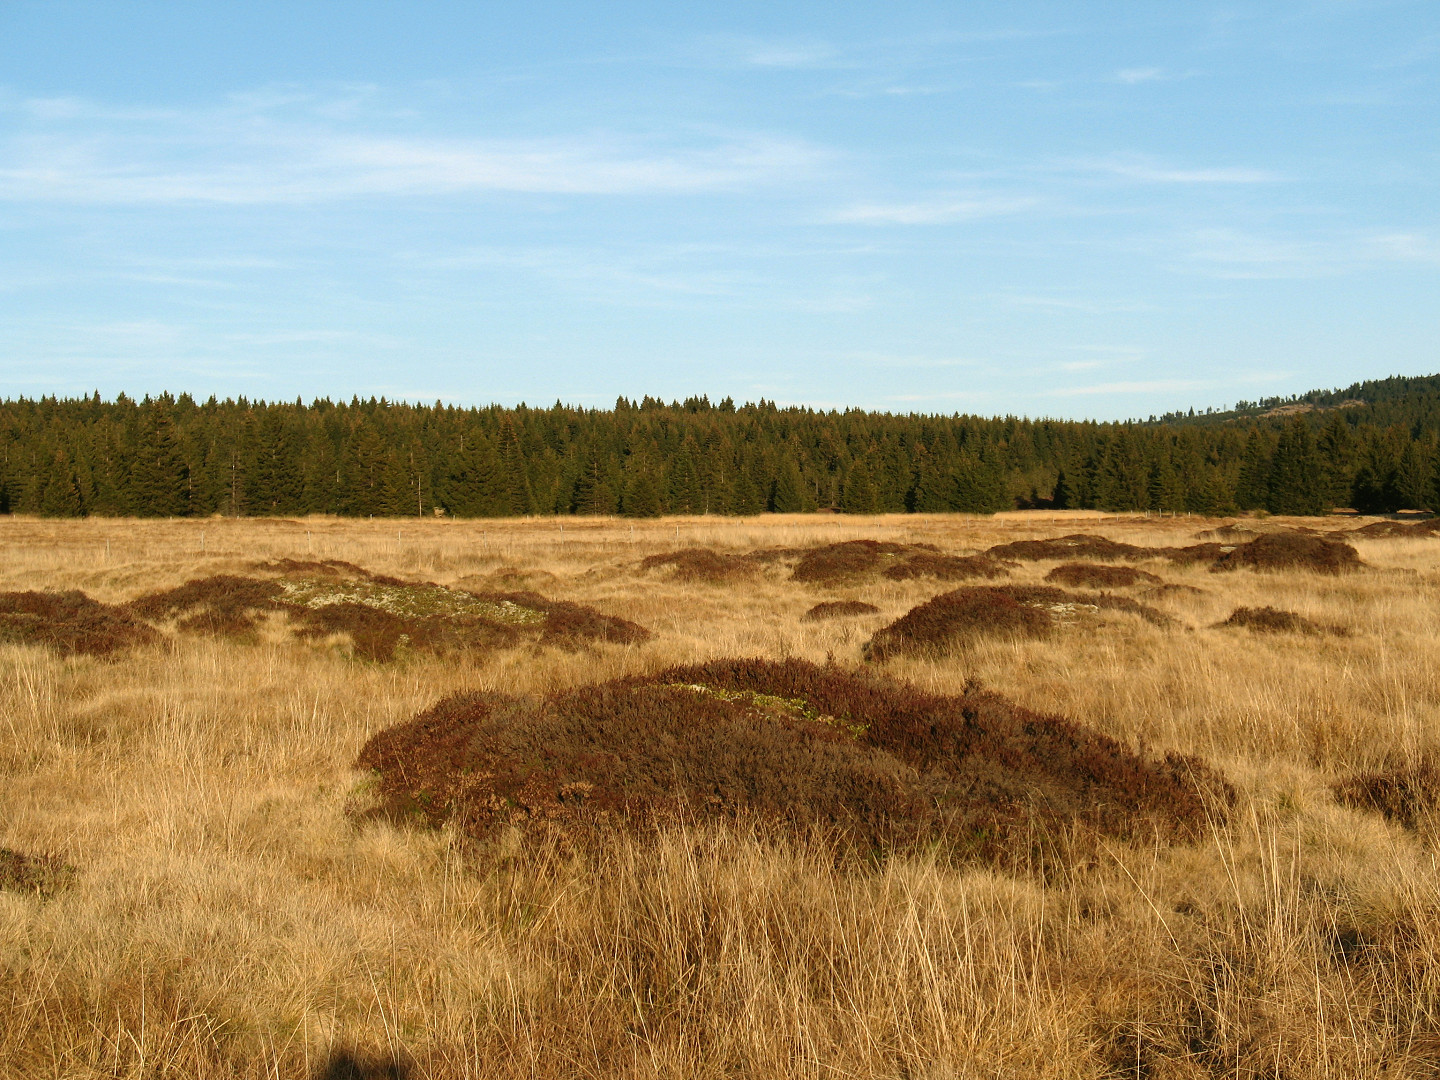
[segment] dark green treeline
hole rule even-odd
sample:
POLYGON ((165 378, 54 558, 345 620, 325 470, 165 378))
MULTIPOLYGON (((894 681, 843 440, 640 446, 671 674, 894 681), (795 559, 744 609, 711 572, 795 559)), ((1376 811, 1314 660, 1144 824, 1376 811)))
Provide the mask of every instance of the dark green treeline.
POLYGON ((1215 512, 1262 508, 1279 513, 1310 513, 1341 505, 1373 512, 1436 506, 1440 378, 1416 380, 1410 407, 1392 392, 1383 402, 1346 404, 1288 416, 1168 417, 1160 423, 1107 423, 818 411, 692 399, 679 403, 618 401, 613 410, 424 406, 376 401, 281 403, 154 398, 12 400, 0 403, 0 511, 57 516, 104 515, 173 516, 306 514, 503 516, 527 514, 745 514, 833 508, 849 512, 992 512, 1017 506, 1215 512))

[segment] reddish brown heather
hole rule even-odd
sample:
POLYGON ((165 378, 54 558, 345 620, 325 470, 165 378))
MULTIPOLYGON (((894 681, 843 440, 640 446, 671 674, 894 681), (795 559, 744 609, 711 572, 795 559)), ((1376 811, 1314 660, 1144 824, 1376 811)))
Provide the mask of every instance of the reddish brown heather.
MULTIPOLYGON (((825 583, 838 581, 875 571, 887 560, 902 556, 917 550, 916 546, 898 543, 862 539, 825 545, 805 551, 792 573, 792 580, 810 583, 825 583)), ((933 546, 922 549, 933 553, 933 546)))
POLYGON ((990 548, 987 554, 996 559, 1010 559, 1026 561, 1065 560, 1080 558, 1119 561, 1134 561, 1152 557, 1157 553, 1155 549, 1113 541, 1101 536, 1086 534, 1071 534, 1057 538, 1015 541, 990 548))
POLYGON ((1211 563, 1233 551, 1237 545, 1231 543, 1208 542, 1186 546, 1157 549, 1156 554, 1175 564, 1186 565, 1200 563, 1211 563))
POLYGON ((992 579, 1007 576, 1009 572, 1006 564, 985 555, 967 556, 955 556, 926 551, 915 551, 882 571, 882 576, 890 580, 902 581, 926 577, 942 581, 954 581, 978 578, 992 579))
POLYGON ((159 635, 124 608, 100 603, 80 591, 48 592, 0 592, 0 640, 48 646, 63 655, 103 655, 161 640, 159 635))
MULTIPOLYGON (((259 615, 273 610, 285 613, 298 636, 312 640, 340 634, 348 635, 357 657, 378 662, 390 662, 406 650, 440 654, 508 648, 530 639, 570 648, 588 641, 631 644, 649 639, 649 631, 633 622, 603 614, 588 606, 545 598, 533 592, 463 592, 467 595, 497 604, 512 603, 544 617, 534 624, 512 624, 461 611, 405 616, 362 603, 348 602, 312 607, 286 601, 277 581, 217 574, 134 600, 125 606, 136 615, 156 621, 178 617, 177 627, 183 631, 243 637, 253 632, 259 615)), ((400 588, 416 584, 369 573, 351 564, 333 561, 321 564, 284 560, 264 565, 271 571, 307 575, 319 567, 331 576, 400 588)), ((421 588, 438 588, 421 582, 421 588)))
POLYGON ((1201 541, 1217 542, 1230 545, 1234 545, 1248 541, 1260 535, 1257 531, 1242 526, 1230 525, 1223 525, 1214 529, 1202 530, 1194 534, 1194 539, 1201 541))
POLYGON ((816 604, 801 616, 801 622, 812 622, 841 617, 851 617, 878 613, 880 609, 874 605, 859 600, 846 600, 842 601, 829 601, 816 604))
POLYGON ((1376 771, 1358 774, 1334 784, 1332 789, 1338 801, 1344 805, 1380 813, 1387 818, 1412 829, 1417 828, 1433 817, 1440 808, 1440 765, 1431 757, 1424 757, 1416 761, 1376 771))
POLYGON ((1067 563, 1056 567, 1047 574, 1044 580, 1055 584, 1073 587, 1106 588, 1131 587, 1143 584, 1157 585, 1162 583, 1162 579, 1155 575, 1132 567, 1082 563, 1067 563))
POLYGON ((181 616, 177 626, 185 631, 232 636, 243 635, 255 630, 257 613, 278 608, 283 589, 276 582, 232 575, 215 575, 201 579, 193 579, 176 588, 146 595, 129 602, 126 607, 139 617, 159 621, 181 616))
POLYGON ((23 853, 0 846, 0 889, 48 897, 63 888, 74 879, 75 869, 55 857, 23 853))
POLYGON ((1386 520, 1374 522, 1349 531, 1348 534, 1368 538, 1421 538, 1433 536, 1440 532, 1440 518, 1431 518, 1414 522, 1407 522, 1386 520))
POLYGON ((1215 625, 1219 627, 1237 627, 1262 632, 1286 632, 1316 635, 1324 634, 1346 636, 1347 632, 1341 627, 1323 625, 1297 613, 1266 606, 1257 608, 1244 607, 1236 608, 1227 619, 1215 625))
POLYGON ((1000 696, 975 689, 954 697, 927 694, 906 685, 797 660, 722 660, 527 699, 476 693, 457 695, 368 741, 356 766, 376 772, 381 812, 437 824, 453 819, 471 837, 483 838, 506 826, 602 841, 609 831, 689 818, 736 819, 805 836, 825 835, 845 847, 884 850, 938 842, 955 855, 1024 863, 1034 848, 1089 833, 1117 837, 1193 838, 1228 806, 1233 793, 1219 776, 1198 760, 1174 755, 1150 761, 1085 726, 1023 710, 1000 696))
POLYGON ((1043 637, 1083 610, 1116 610, 1136 615, 1155 625, 1166 626, 1172 621, 1158 610, 1123 597, 1093 593, 1071 593, 1054 587, 1033 585, 963 587, 935 597, 878 631, 865 646, 866 659, 879 662, 894 656, 942 653, 985 637, 1043 637))
POLYGON ((640 562, 641 570, 671 568, 674 576, 677 580, 717 583, 727 582, 753 574, 756 565, 755 561, 733 555, 720 553, 708 548, 687 548, 680 550, 648 556, 640 562))
POLYGON ((1212 571, 1226 571, 1244 567, 1260 570, 1276 570, 1297 569, 1332 575, 1364 567, 1355 548, 1346 542, 1317 535, 1290 532, 1263 535, 1224 554, 1211 567, 1212 571))
POLYGON ((254 569, 290 577, 322 578, 334 580, 367 580, 389 582, 397 582, 398 579, 377 576, 357 565, 343 560, 331 559, 316 561, 281 558, 276 560, 260 562, 253 565, 254 569))

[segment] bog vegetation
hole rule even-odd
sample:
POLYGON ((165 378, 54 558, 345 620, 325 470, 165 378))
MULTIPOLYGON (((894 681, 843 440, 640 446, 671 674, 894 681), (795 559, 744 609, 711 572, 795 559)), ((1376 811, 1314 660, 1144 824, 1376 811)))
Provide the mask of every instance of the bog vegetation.
POLYGON ((454 521, 254 520, 0 520, 0 900, 0 1077, 1023 1077, 1423 1077, 1440 1061, 1440 746, 1440 540, 1425 522, 1331 518, 1162 519, 1089 514, 1083 527, 1050 511, 994 519, 939 516, 454 521))
POLYGON ((617 400, 614 409, 419 406, 377 400, 342 402, 196 401, 189 397, 12 400, 0 405, 0 510, 54 516, 111 515, 166 516, 336 514, 355 516, 424 516, 438 509, 453 516, 729 514, 787 513, 832 508, 850 512, 990 512, 1025 507, 1220 513, 1261 508, 1277 514, 1313 514, 1338 505, 1370 513, 1435 507, 1440 426, 1440 376, 1388 379, 1282 401, 1244 402, 1228 413, 1174 414, 1142 423, 1104 424, 1025 419, 831 412, 694 398, 679 402, 617 400))

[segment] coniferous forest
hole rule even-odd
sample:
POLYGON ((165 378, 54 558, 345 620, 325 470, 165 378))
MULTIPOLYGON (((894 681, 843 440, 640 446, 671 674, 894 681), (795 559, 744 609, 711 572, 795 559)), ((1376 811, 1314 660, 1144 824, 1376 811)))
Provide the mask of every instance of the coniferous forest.
POLYGON ((692 398, 682 403, 619 400, 613 409, 420 406, 376 400, 275 403, 181 397, 8 400, 0 404, 0 511, 52 516, 367 515, 414 516, 442 512, 461 517, 569 514, 747 514, 831 509, 847 512, 989 512, 1030 507, 1307 514, 1344 506, 1371 513, 1440 506, 1440 376, 1385 379, 1291 398, 1239 403, 1234 410, 1180 413, 1123 423, 829 411, 692 398))

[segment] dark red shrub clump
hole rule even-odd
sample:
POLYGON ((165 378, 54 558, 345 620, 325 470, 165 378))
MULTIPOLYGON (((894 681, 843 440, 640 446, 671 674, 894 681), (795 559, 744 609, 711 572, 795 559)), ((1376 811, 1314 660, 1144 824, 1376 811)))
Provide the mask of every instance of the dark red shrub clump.
POLYGON ((875 571, 885 562, 915 550, 911 545, 871 540, 853 540, 827 545, 808 550, 802 556, 792 572, 792 580, 810 583, 825 583, 838 581, 875 571))
POLYGON ((80 591, 50 592, 0 592, 0 639, 20 643, 45 645, 64 655, 106 655, 117 651, 158 641, 160 635, 124 608, 98 602, 80 591))
POLYGON ((913 551, 907 557, 888 566, 882 572, 882 576, 890 580, 900 581, 924 578, 931 578, 941 581, 954 581, 978 578, 992 579, 1009 575, 1005 564, 986 555, 964 556, 947 555, 928 551, 913 551))
POLYGON ((1244 607, 1236 608, 1227 619, 1216 625, 1220 627, 1237 627, 1262 632, 1286 632, 1316 635, 1327 634, 1344 636, 1345 632, 1343 628, 1323 625, 1297 613, 1266 606, 1257 608, 1244 607))
POLYGON ((1226 571, 1244 567, 1260 570, 1280 570, 1297 569, 1329 574, 1336 574, 1358 569, 1363 565, 1355 548, 1346 542, 1325 537, 1291 532, 1264 535, 1237 547, 1218 558, 1212 567, 1212 571, 1226 571))
POLYGON ((1115 566, 1085 563, 1067 563, 1056 567, 1047 574, 1044 580, 1063 586, 1098 588, 1132 587, 1143 584, 1157 585, 1162 583, 1162 579, 1151 573, 1127 566, 1115 566))
POLYGON ((1374 811, 1408 828, 1416 828, 1440 809, 1440 767, 1433 758, 1427 757, 1414 762, 1376 771, 1358 774, 1335 784, 1332 789, 1339 803, 1358 809, 1374 811))
POLYGON ((1111 540, 1102 536, 1087 534, 1073 534, 1057 538, 1016 541, 991 547, 987 553, 993 558, 1029 561, 1041 561, 1055 559, 1094 559, 1116 561, 1134 561, 1154 557, 1156 550, 1111 540))
POLYGON ((866 647, 867 660, 882 661, 893 656, 942 653, 984 637, 1041 637, 1088 611, 1113 610, 1134 614, 1156 625, 1169 625, 1170 618, 1157 610, 1124 597, 1092 593, 1073 593, 1047 586, 1010 585, 961 587, 920 605, 876 633, 866 647))
POLYGON ((829 601, 816 604, 801 616, 801 622, 813 622, 835 618, 860 616, 878 613, 880 609, 874 605, 859 600, 846 600, 842 601, 829 601))
POLYGON ((509 825, 574 837, 680 819, 726 819, 813 837, 817 830, 846 846, 884 850, 939 842, 952 852, 1004 861, 1028 857, 1034 845, 1088 833, 1116 837, 1190 838, 1224 813, 1232 794, 1223 780, 1200 761, 1175 755, 1149 760, 1085 726, 1031 712, 977 688, 957 697, 927 694, 906 685, 800 661, 727 660, 528 698, 460 694, 369 740, 356 765, 376 773, 382 812, 437 824, 451 819, 477 839, 509 825))
POLYGON ((755 567, 754 562, 735 555, 720 553, 708 548, 687 548, 681 550, 648 556, 641 561, 640 568, 645 571, 660 568, 671 568, 676 580, 722 583, 750 575, 755 567))

